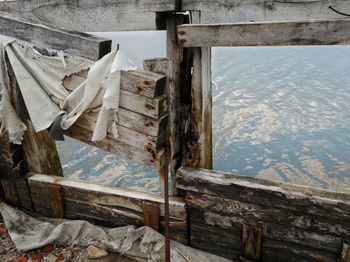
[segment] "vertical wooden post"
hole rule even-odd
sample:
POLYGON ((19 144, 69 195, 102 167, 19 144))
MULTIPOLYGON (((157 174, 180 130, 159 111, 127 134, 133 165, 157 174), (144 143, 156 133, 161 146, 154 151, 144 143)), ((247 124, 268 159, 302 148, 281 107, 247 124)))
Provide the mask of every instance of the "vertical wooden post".
POLYGON ((28 167, 29 171, 50 175, 63 176, 63 172, 56 147, 55 141, 54 141, 48 136, 48 132, 46 130, 39 132, 35 132, 34 128, 30 120, 25 104, 21 95, 15 75, 13 71, 9 62, 7 62, 9 68, 9 72, 11 89, 11 93, 12 99, 16 102, 16 106, 17 112, 22 120, 25 124, 27 126, 27 130, 24 135, 24 139, 22 143, 24 153, 24 157, 28 167))
POLYGON ((181 24, 188 23, 188 15, 168 13, 166 16, 167 42, 167 56, 169 60, 168 75, 169 112, 169 138, 171 150, 170 163, 170 173, 171 177, 173 194, 177 194, 176 183, 175 177, 177 169, 181 166, 183 157, 184 139, 185 130, 189 115, 191 100, 191 70, 192 66, 191 61, 191 54, 190 49, 178 47, 177 26, 181 24))
MULTIPOLYGON (((185 156, 184 155, 183 165, 195 168, 213 169, 212 150, 212 94, 211 71, 211 47, 198 47, 192 49, 193 65, 193 69, 191 85, 191 114, 189 120, 189 125, 186 133, 185 156)), ((201 13, 198 11, 191 11, 191 23, 200 24, 201 22, 201 13)))
POLYGON ((211 72, 211 47, 206 47, 204 48, 192 48, 193 58, 193 69, 191 94, 192 102, 190 121, 186 136, 186 150, 183 164, 190 167, 211 169, 213 168, 212 157, 212 95, 211 72))

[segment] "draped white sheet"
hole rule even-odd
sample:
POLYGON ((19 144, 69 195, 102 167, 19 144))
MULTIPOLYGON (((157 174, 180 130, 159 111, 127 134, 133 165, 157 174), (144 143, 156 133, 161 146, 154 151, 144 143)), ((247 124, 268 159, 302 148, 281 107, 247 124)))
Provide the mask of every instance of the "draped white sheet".
POLYGON ((72 126, 75 122, 84 112, 95 109, 99 109, 99 114, 93 134, 92 141, 98 141, 104 139, 107 133, 109 129, 116 139, 118 138, 118 132, 117 125, 118 121, 117 114, 119 103, 120 82, 121 70, 135 70, 136 66, 119 51, 114 50, 96 62, 79 57, 72 56, 64 57, 62 53, 58 53, 54 56, 47 56, 40 53, 32 46, 26 45, 14 41, 6 45, 5 50, 17 79, 25 104, 34 127, 37 132, 46 129, 51 126, 57 117, 61 115, 61 127, 65 130, 72 126), (64 79, 72 74, 76 74, 89 68, 86 80, 71 93, 66 90, 62 84, 64 79))

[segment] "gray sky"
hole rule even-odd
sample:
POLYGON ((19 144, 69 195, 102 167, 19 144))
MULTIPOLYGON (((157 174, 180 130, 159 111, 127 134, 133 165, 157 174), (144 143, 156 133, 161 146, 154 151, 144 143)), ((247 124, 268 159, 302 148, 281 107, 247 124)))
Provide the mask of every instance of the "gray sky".
POLYGON ((112 42, 114 48, 119 42, 120 46, 120 50, 134 62, 138 66, 142 69, 142 62, 145 58, 160 57, 166 57, 166 31, 144 31, 140 32, 97 32, 91 33, 98 36, 107 38, 112 40, 112 42))

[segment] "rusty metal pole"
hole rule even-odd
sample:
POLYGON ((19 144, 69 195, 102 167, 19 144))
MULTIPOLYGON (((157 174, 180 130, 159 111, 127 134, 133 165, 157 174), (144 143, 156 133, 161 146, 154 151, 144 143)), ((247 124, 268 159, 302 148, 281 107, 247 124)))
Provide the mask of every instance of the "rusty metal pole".
POLYGON ((169 172, 170 153, 170 149, 167 145, 166 152, 166 157, 164 166, 163 170, 164 174, 164 195, 165 215, 165 224, 164 228, 165 246, 165 260, 166 262, 170 262, 170 247, 169 226, 169 174, 168 170, 169 172))

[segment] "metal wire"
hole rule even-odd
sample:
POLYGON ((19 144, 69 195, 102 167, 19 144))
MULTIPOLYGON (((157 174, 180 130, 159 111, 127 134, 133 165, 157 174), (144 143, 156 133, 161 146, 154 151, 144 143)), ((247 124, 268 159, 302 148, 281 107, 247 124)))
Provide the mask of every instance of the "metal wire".
POLYGON ((336 10, 332 5, 331 3, 328 8, 335 12, 335 13, 345 16, 350 17, 350 14, 349 14, 336 10))

